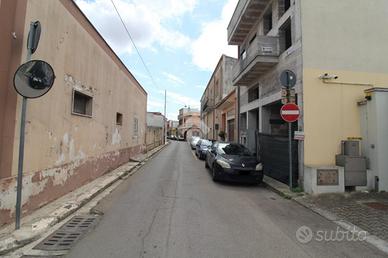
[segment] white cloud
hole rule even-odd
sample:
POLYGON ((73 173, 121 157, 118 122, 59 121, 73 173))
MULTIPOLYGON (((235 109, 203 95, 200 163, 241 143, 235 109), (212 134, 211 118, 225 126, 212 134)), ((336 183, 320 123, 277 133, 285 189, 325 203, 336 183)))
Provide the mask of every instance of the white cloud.
MULTIPOLYGON (((193 98, 183 95, 182 94, 170 91, 167 91, 167 104, 168 106, 170 102, 177 104, 183 107, 184 105, 189 106, 193 108, 199 108, 200 104, 201 103, 197 100, 193 98)), ((160 93, 163 91, 159 91, 160 93)), ((164 95, 164 90, 163 93, 164 95)))
POLYGON ((201 89, 205 89, 205 85, 197 85, 194 87, 201 89))
POLYGON ((162 73, 171 81, 175 83, 181 84, 185 84, 185 82, 179 77, 169 73, 165 72, 162 73))
MULTIPOLYGON (((187 46, 191 42, 189 38, 180 32, 169 29, 163 26, 163 22, 169 19, 177 19, 184 14, 193 10, 197 0, 113 0, 122 17, 133 39, 138 47, 154 50, 153 44, 156 43, 168 48, 179 48, 187 46)), ((110 45, 118 54, 129 53, 132 51, 132 44, 110 0, 97 0, 93 1, 83 0, 76 0, 77 4, 90 20, 110 45)))
POLYGON ((156 111, 154 110, 158 111, 164 108, 164 101, 159 100, 150 98, 147 101, 147 110, 152 111, 156 111))
POLYGON ((176 112, 172 112, 174 113, 167 113, 166 116, 169 120, 176 120, 174 121, 178 120, 177 117, 178 117, 178 113, 176 112))
POLYGON ((191 47, 192 55, 192 62, 201 69, 213 71, 222 54, 225 54, 233 57, 237 56, 237 46, 229 46, 227 42, 227 27, 237 4, 238 0, 228 0, 228 1, 223 8, 221 17, 220 18, 207 23, 203 24, 200 36, 193 42, 191 47))

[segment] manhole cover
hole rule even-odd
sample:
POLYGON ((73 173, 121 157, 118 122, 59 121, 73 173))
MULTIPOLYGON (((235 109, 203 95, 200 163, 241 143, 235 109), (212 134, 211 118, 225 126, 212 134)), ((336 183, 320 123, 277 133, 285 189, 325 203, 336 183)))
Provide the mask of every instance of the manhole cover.
POLYGON ((72 248, 79 239, 97 224, 99 216, 93 215, 87 215, 83 216, 75 216, 60 228, 52 234, 50 235, 32 249, 52 251, 63 250, 68 250, 72 248))
POLYGON ((369 207, 377 210, 388 211, 388 204, 386 204, 378 202, 367 202, 363 204, 367 205, 369 207))

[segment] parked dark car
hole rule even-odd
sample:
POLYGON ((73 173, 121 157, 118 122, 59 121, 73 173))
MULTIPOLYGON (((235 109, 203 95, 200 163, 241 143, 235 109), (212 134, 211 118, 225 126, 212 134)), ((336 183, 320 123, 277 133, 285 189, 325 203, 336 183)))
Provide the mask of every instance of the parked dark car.
POLYGON ((212 142, 208 140, 204 139, 201 139, 197 142, 195 152, 196 156, 200 159, 205 159, 207 151, 212 145, 212 142))
POLYGON ((215 142, 207 152, 205 162, 205 167, 210 169, 212 178, 215 182, 219 180, 246 183, 253 183, 258 184, 262 182, 263 176, 263 170, 262 165, 256 157, 243 145, 235 143, 223 142, 215 142))

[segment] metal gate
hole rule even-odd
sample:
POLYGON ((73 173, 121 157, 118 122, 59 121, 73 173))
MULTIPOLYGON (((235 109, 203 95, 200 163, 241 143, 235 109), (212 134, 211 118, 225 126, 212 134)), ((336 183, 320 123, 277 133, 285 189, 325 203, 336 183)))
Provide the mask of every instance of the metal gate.
MULTIPOLYGON (((267 134, 257 133, 257 152, 260 156, 263 166, 264 170, 264 174, 288 185, 289 183, 289 167, 288 144, 288 137, 271 135, 267 134)), ((293 187, 297 186, 298 176, 298 142, 294 140, 292 142, 292 152, 293 160, 292 164, 293 168, 293 187)))

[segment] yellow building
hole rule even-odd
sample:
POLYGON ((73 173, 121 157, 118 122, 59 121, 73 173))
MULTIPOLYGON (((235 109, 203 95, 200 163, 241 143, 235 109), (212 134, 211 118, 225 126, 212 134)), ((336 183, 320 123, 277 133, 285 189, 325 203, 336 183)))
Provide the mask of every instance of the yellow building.
POLYGON ((0 224, 9 223, 15 214, 15 192, 18 158, 21 97, 17 95, 12 85, 13 74, 19 65, 25 61, 27 53, 26 46, 28 32, 32 21, 40 21, 42 29, 39 45, 32 58, 46 61, 53 67, 56 77, 53 88, 41 98, 28 100, 27 104, 22 209, 25 214, 83 185, 126 162, 132 157, 145 150, 145 137, 147 94, 140 84, 120 60, 72 0, 55 1, 25 0, 1 0, 0 5, 0 19, 2 24, 0 38, 0 155, 0 224))
POLYGON ((304 141, 294 142, 293 150, 295 158, 294 163, 294 182, 299 179, 299 184, 304 186, 308 192, 341 191, 345 188, 341 179, 344 169, 336 165, 336 155, 341 153, 341 140, 362 138, 360 108, 356 103, 365 99, 364 90, 375 87, 388 87, 388 50, 385 46, 388 39, 388 31, 385 27, 388 23, 388 2, 384 0, 369 1, 337 0, 316 1, 306 0, 240 0, 228 26, 228 43, 239 47, 239 60, 234 68, 233 83, 240 88, 240 140, 253 150, 262 154, 266 174, 286 183, 289 181, 286 149, 287 125, 280 118, 281 97, 280 73, 286 69, 293 71, 297 77, 295 89, 297 103, 301 109, 301 116, 298 122, 293 124, 292 130, 303 132, 305 136, 304 141), (326 179, 336 175, 337 186, 325 185, 320 186, 316 184, 318 174, 323 176, 328 170, 326 179))

